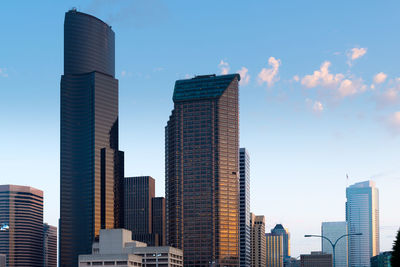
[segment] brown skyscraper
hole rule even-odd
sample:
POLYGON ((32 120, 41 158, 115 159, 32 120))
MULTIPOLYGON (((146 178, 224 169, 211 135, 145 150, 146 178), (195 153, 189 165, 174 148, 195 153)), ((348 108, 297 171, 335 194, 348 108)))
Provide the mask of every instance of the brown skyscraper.
POLYGON ((168 245, 182 249, 184 253, 184 266, 238 266, 238 182, 239 120, 238 83, 241 77, 237 74, 217 76, 213 75, 197 76, 191 79, 176 81, 173 98, 174 107, 166 128, 166 202, 167 224, 167 240, 168 245))
POLYGON ((8 185, 0 185, 0 225, 7 225, 7 229, 0 232, 0 254, 5 254, 7 259, 7 266, 12 267, 43 267, 43 191, 28 186, 8 185))

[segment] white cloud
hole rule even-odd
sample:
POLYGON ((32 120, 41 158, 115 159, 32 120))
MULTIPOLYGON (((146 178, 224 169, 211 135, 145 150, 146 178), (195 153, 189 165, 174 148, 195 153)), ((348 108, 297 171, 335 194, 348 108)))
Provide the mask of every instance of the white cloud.
POLYGON ((314 71, 312 75, 305 75, 301 81, 301 84, 308 88, 313 88, 318 86, 327 87, 332 87, 338 85, 344 77, 344 75, 340 73, 334 75, 334 74, 329 73, 329 68, 331 64, 329 61, 324 61, 319 70, 314 71))
POLYGON ((237 71, 240 75, 241 79, 240 81, 240 85, 244 86, 248 84, 250 80, 250 75, 248 73, 248 69, 246 67, 242 67, 239 71, 237 71))
POLYGON ((387 125, 390 131, 395 134, 400 134, 400 111, 397 111, 389 116, 387 120, 387 125))
POLYGON ((379 84, 384 82, 386 80, 387 76, 385 73, 381 72, 377 74, 376 74, 373 79, 373 80, 375 84, 379 84))
POLYGON ((356 94, 357 92, 357 88, 355 84, 351 81, 352 80, 346 79, 342 81, 338 89, 339 95, 343 97, 356 94))
POLYGON ((293 80, 296 82, 299 82, 300 78, 298 75, 294 75, 296 76, 293 76, 293 80))
POLYGON ((125 77, 127 74, 126 70, 122 70, 121 73, 121 77, 125 77))
POLYGON ((271 87, 275 82, 279 81, 279 75, 278 77, 279 68, 282 62, 278 59, 273 58, 275 57, 270 57, 268 61, 268 65, 272 66, 269 69, 263 68, 259 74, 258 75, 258 81, 260 85, 264 83, 267 83, 268 87, 271 87))
POLYGON ((352 47, 351 52, 349 55, 351 60, 353 61, 363 56, 367 53, 367 48, 353 48, 352 47))
POLYGON ((6 69, 4 68, 0 68, 0 77, 8 77, 8 74, 6 73, 6 69))
POLYGON ((305 101, 308 107, 313 113, 317 114, 321 114, 324 110, 324 105, 319 101, 314 101, 308 98, 305 101))
POLYGON ((230 67, 228 63, 222 60, 221 60, 218 66, 221 70, 221 74, 224 75, 229 73, 230 67))

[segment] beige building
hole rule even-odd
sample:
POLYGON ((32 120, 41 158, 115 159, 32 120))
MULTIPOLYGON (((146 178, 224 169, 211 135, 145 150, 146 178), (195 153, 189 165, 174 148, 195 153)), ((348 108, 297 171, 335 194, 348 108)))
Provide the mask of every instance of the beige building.
POLYGON ((255 216, 252 212, 250 217, 251 231, 251 251, 252 265, 250 266, 257 267, 266 267, 266 249, 265 226, 265 216, 255 216))
POLYGON ((283 235, 275 235, 267 232, 266 237, 266 266, 269 267, 283 267, 283 260, 284 256, 283 245, 283 235))
POLYGON ((91 255, 79 255, 79 267, 94 266, 108 266, 129 267, 133 266, 154 267, 183 267, 183 254, 181 250, 176 248, 166 246, 156 247, 148 247, 146 243, 132 240, 132 235, 131 231, 124 229, 102 229, 100 232, 100 241, 93 243, 91 255))

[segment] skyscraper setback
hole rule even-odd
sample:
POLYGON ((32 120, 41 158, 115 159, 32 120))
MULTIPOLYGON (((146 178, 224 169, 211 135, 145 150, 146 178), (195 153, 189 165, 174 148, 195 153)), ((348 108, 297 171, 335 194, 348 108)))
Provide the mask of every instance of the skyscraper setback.
POLYGON ((241 77, 237 74, 216 76, 212 75, 197 76, 191 79, 181 80, 176 81, 173 97, 174 107, 166 128, 165 144, 166 154, 166 203, 167 225, 167 245, 183 249, 185 266, 237 266, 239 262, 239 247, 238 243, 239 223, 238 189, 239 167, 238 153, 239 149, 239 122, 238 83, 241 77))
POLYGON ((123 223, 123 153, 118 150, 118 82, 115 78, 115 37, 111 27, 97 18, 73 9, 66 13, 64 27, 64 74, 61 79, 61 125, 60 134, 61 138, 60 157, 60 267, 77 266, 79 254, 87 254, 91 252, 92 242, 98 237, 100 229, 121 227, 123 223))

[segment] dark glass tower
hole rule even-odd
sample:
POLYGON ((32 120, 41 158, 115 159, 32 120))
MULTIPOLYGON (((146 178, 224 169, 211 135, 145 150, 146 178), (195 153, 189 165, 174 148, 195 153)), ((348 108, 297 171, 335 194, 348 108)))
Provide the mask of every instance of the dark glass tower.
POLYGON ((156 198, 152 198, 152 234, 153 232, 156 236, 157 234, 157 240, 156 244, 159 246, 165 246, 166 244, 165 232, 166 228, 165 217, 165 198, 163 197, 154 197, 156 198))
POLYGON ((125 219, 124 224, 126 229, 132 231, 133 236, 137 235, 136 238, 143 234, 144 239, 142 238, 136 239, 136 240, 148 243, 148 237, 144 237, 148 234, 151 234, 152 230, 152 200, 155 196, 155 181, 152 177, 148 176, 141 176, 139 177, 129 177, 124 179, 125 183, 124 188, 125 192, 124 196, 125 202, 124 204, 125 208, 125 219))
POLYGON ((90 254, 92 243, 99 235, 99 230, 103 228, 118 228, 122 226, 123 198, 123 173, 123 153, 118 151, 118 82, 115 78, 115 48, 114 33, 109 26, 97 18, 71 9, 65 14, 64 33, 64 74, 61 79, 61 103, 60 186, 61 191, 60 224, 60 267, 78 266, 78 254, 90 254))
POLYGON ((31 187, 14 185, 0 185, 0 225, 7 224, 9 228, 0 232, 0 254, 5 254, 7 263, 6 266, 13 267, 43 267, 43 191, 31 187))
POLYGON ((240 221, 240 260, 240 266, 246 267, 251 265, 251 236, 250 213, 250 158, 248 152, 246 148, 240 148, 239 154, 240 164, 239 162, 240 170, 240 189, 239 193, 240 205, 239 211, 240 221))
POLYGON ((165 146, 166 152, 166 202, 167 224, 167 245, 182 249, 184 253, 184 266, 237 266, 239 262, 239 209, 238 198, 239 161, 238 157, 239 145, 239 120, 238 83, 241 77, 237 74, 219 76, 211 75, 198 76, 191 79, 176 81, 173 97, 174 107, 166 128, 165 146))

